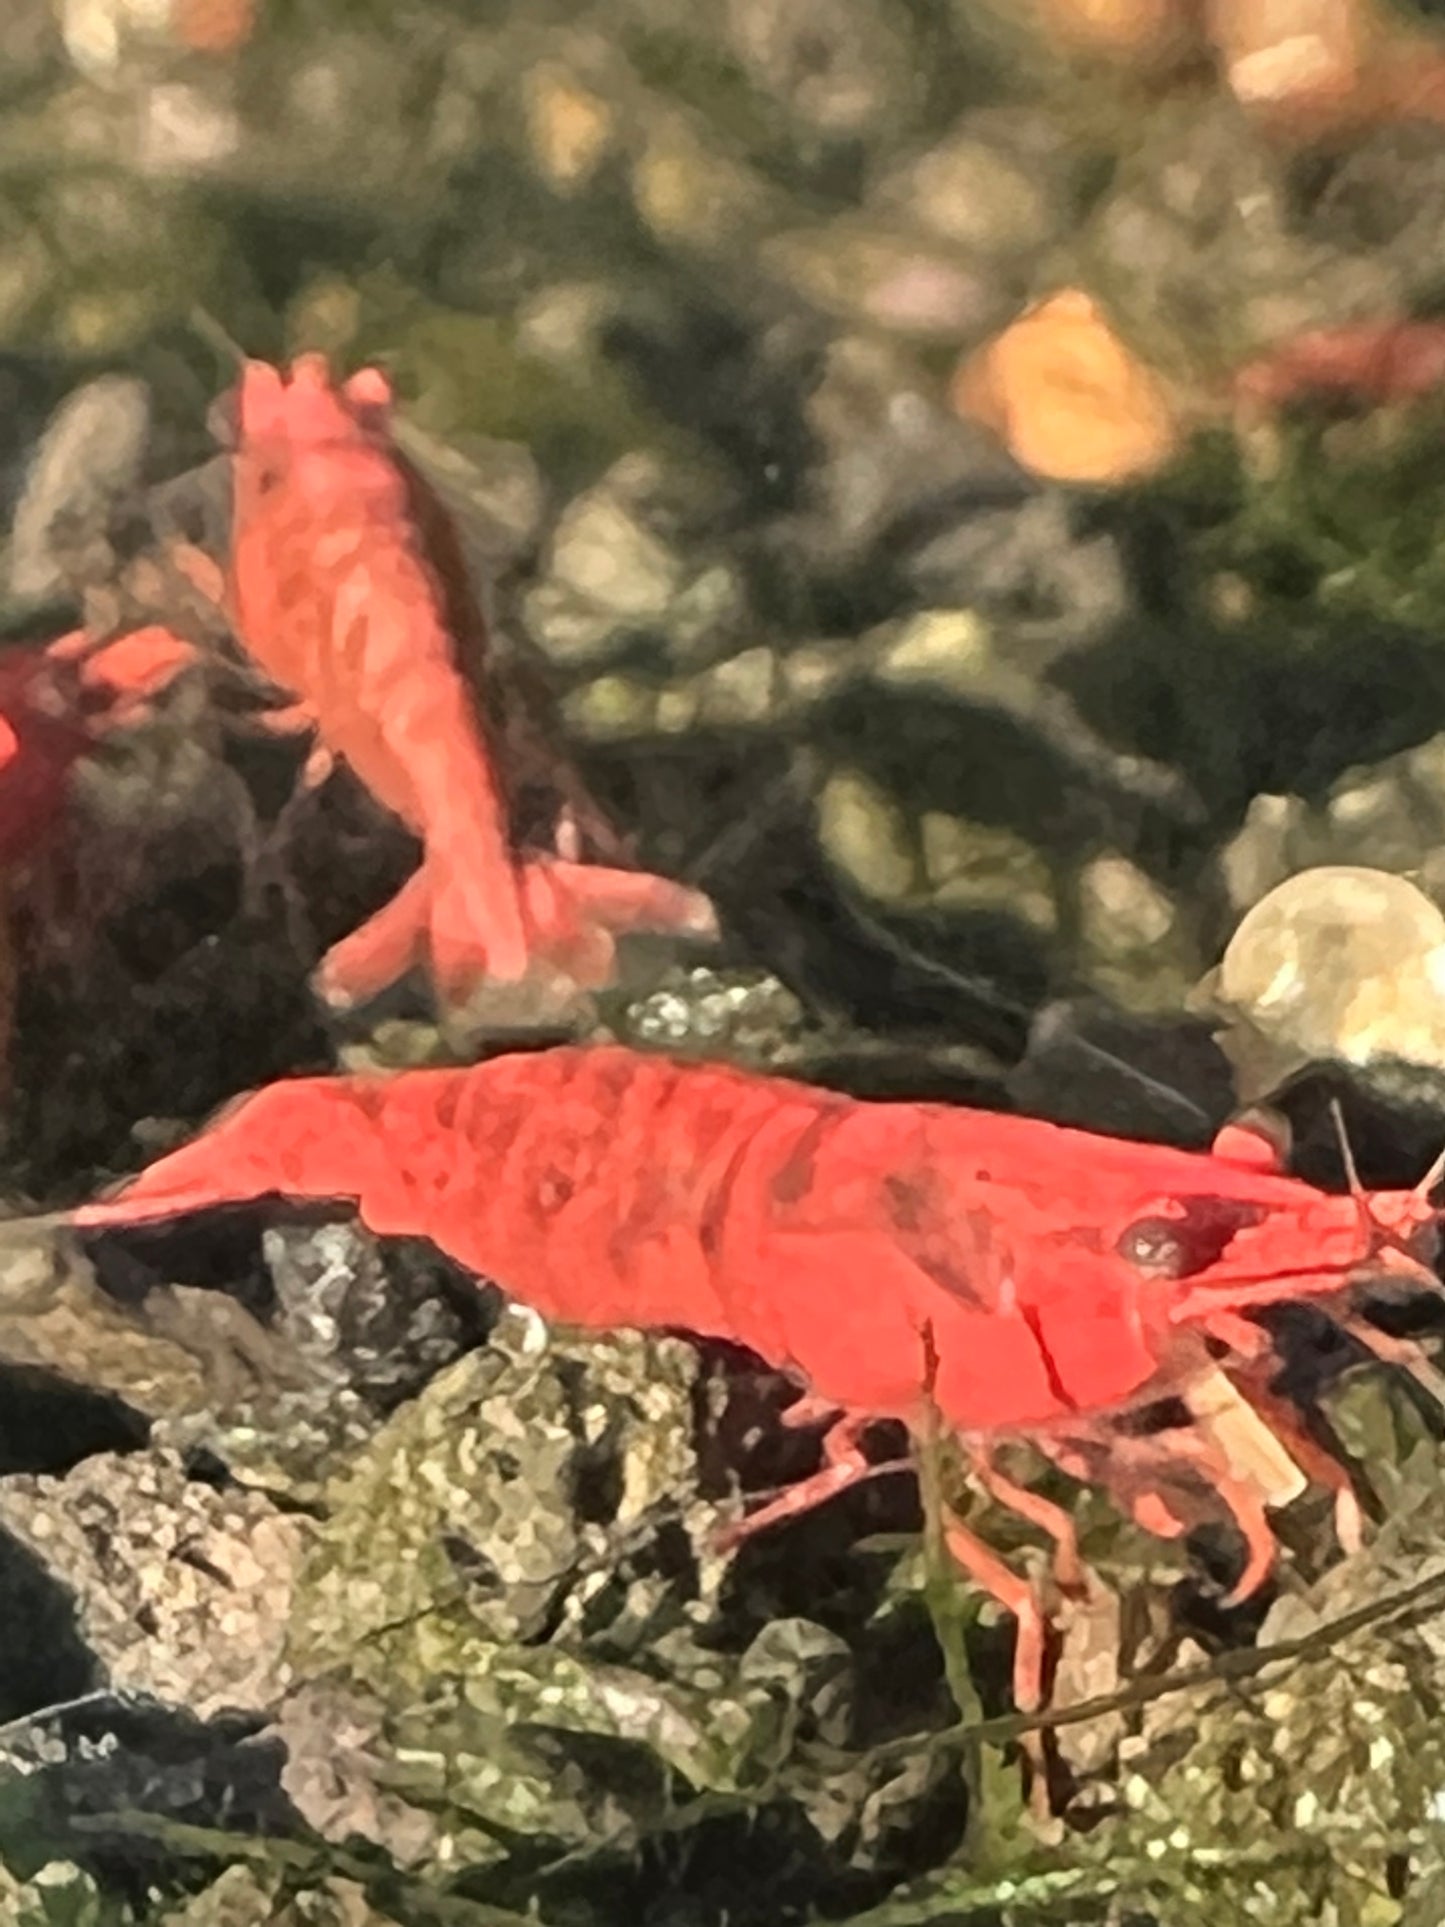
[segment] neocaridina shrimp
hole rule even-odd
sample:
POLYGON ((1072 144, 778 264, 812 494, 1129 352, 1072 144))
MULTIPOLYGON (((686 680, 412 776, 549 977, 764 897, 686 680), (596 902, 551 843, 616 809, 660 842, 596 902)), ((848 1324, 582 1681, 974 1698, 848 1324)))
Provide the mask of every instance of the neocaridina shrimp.
POLYGON ((62 814, 71 768, 96 741, 144 715, 152 699, 199 657, 194 647, 164 629, 146 628, 112 641, 97 641, 78 631, 45 645, 16 645, 0 655, 0 870, 7 870, 42 849, 62 814))
MULTIPOLYGON (((1436 1213, 1422 1189, 1334 1196, 1278 1171, 1265 1139, 1234 1127, 1206 1155, 933 1103, 858 1100, 778 1078, 603 1045, 500 1056, 472 1067, 280 1082, 242 1100, 192 1143, 159 1160, 113 1198, 81 1207, 69 1220, 85 1230, 129 1225, 261 1197, 351 1202, 375 1234, 421 1234, 546 1317, 586 1327, 667 1328, 741 1344, 803 1386, 794 1422, 830 1420, 821 1471, 768 1502, 743 1523, 747 1532, 791 1516, 871 1474, 860 1437, 878 1418, 945 1427, 960 1439, 983 1485, 1054 1538, 1061 1584, 1082 1575, 1068 1514, 996 1472, 992 1451, 1007 1438, 1032 1437, 1077 1471, 1103 1470, 1146 1525, 1183 1529, 1163 1476, 1172 1466, 1208 1481, 1238 1518, 1251 1547, 1241 1595, 1265 1578, 1276 1549, 1256 1496, 1202 1431, 1181 1443, 1142 1439, 1131 1455, 1110 1430, 1123 1416, 1217 1374, 1210 1341, 1249 1362, 1266 1341, 1248 1311, 1290 1299, 1339 1300, 1367 1273, 1431 1285, 1436 1213)), ((1042 1698, 1045 1619, 1035 1592, 953 1515, 947 1540, 964 1567, 1019 1618, 1014 1691, 1024 1707, 1042 1698)))
POLYGON ((390 387, 379 370, 365 368, 338 387, 321 356, 302 355, 287 376, 264 362, 245 362, 237 395, 231 593, 239 642, 272 679, 295 697, 286 719, 315 729, 322 751, 342 758, 371 793, 422 839, 422 865, 391 903, 326 954, 318 974, 321 991, 335 1004, 360 1002, 425 960, 444 996, 462 998, 484 979, 518 983, 541 968, 594 988, 612 977, 616 935, 633 929, 714 935, 712 907, 701 893, 657 875, 580 861, 568 835, 555 850, 514 857, 500 757, 459 667, 443 589, 418 526, 417 477, 403 465, 389 438, 390 387))

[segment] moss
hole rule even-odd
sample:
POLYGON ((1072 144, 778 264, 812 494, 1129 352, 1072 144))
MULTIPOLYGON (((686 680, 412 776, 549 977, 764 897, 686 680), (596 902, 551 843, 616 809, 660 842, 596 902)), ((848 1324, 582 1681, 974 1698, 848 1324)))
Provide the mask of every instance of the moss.
POLYGON ((1190 458, 1160 491, 1160 501, 1179 512, 1189 533, 1204 594, 1233 599, 1239 608, 1308 631, 1333 617, 1361 617, 1445 635, 1445 461, 1445 406, 1431 401, 1408 409, 1377 410, 1364 419, 1348 421, 1296 420, 1282 426, 1274 458, 1253 469, 1230 437, 1201 437, 1190 458))

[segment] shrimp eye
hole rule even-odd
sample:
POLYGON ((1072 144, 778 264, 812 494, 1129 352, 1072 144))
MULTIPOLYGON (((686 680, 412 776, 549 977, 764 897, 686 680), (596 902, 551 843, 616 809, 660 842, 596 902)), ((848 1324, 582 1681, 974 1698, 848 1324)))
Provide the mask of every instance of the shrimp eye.
POLYGON ((1267 1214, 1263 1206, 1222 1197, 1199 1195, 1178 1200, 1173 1216, 1160 1211, 1133 1221, 1116 1241, 1116 1252, 1146 1276, 1175 1280, 1190 1277, 1221 1263, 1238 1233, 1261 1223, 1267 1214))
POLYGON ((1144 1218, 1132 1224, 1121 1234, 1116 1246, 1119 1255, 1142 1272, 1158 1277, 1180 1278, 1189 1267, 1180 1225, 1163 1218, 1144 1218))

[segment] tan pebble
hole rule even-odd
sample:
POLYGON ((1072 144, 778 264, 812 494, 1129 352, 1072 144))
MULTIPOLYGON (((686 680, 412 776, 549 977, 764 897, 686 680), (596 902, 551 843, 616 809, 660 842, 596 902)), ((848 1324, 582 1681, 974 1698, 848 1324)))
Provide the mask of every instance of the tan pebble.
POLYGON ((529 139, 540 171, 551 186, 562 192, 572 192, 588 184, 612 147, 616 128, 615 115, 607 102, 556 67, 536 67, 525 77, 524 96, 529 139))
POLYGON ((859 771, 838 771, 828 779, 819 802, 819 834, 825 851, 832 861, 869 895, 883 901, 898 901, 908 896, 916 886, 918 865, 915 847, 904 812, 891 796, 859 771))
POLYGON ((1347 97, 1357 87, 1372 31, 1367 11, 1357 0, 1209 0, 1206 25, 1232 92, 1246 106, 1273 110, 1347 97))
POLYGON ((1087 865, 1080 879, 1080 914, 1085 940, 1092 947, 1106 953, 1149 948, 1163 941, 1173 927, 1176 913, 1169 897, 1143 870, 1122 855, 1108 854, 1095 858, 1087 865))

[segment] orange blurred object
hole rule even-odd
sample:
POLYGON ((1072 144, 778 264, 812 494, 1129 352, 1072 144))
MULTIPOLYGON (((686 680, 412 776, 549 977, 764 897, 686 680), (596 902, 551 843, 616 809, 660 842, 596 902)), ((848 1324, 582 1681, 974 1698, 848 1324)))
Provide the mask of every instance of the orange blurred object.
POLYGON ((203 654, 197 646, 160 625, 147 625, 98 647, 85 631, 72 632, 48 646, 47 653, 53 661, 76 661, 78 689, 84 697, 98 698, 105 705, 91 719, 91 726, 100 734, 145 715, 152 698, 168 687, 183 670, 199 663, 203 654))
POLYGON ((73 767, 101 736, 145 713, 151 700, 200 655, 192 645, 160 628, 150 628, 101 644, 84 631, 71 632, 48 645, 12 645, 0 651, 0 1098, 8 1089, 8 1053, 21 958, 16 926, 21 911, 33 908, 30 873, 45 860, 61 832, 73 767))
POLYGON ((259 10, 259 0, 173 0, 171 31, 184 45, 200 52, 224 54, 237 51, 248 41, 255 27, 259 10))
POLYGON ((1401 119, 1445 120, 1445 42, 1437 31, 1409 28, 1376 0, 1207 0, 1206 28, 1230 89, 1252 117, 1288 139, 1307 141, 1401 119))
POLYGON ((23 873, 46 850, 62 816, 72 765, 88 746, 88 737, 71 710, 57 674, 40 650, 13 647, 0 654, 0 1102, 9 1095, 9 1058, 20 973, 18 920, 23 898, 23 873))
POLYGON ((960 365, 950 386, 951 401, 958 413, 993 430, 1022 465, 1039 475, 1063 482, 1110 485, 1146 476, 1166 465, 1181 444, 1182 430, 1168 392, 1156 373, 1120 339, 1093 298, 1080 289, 1068 289, 1040 302, 960 365))
POLYGON ((6 753, 0 759, 0 872, 6 872, 41 849, 62 812, 71 765, 87 749, 90 739, 58 676, 41 651, 16 647, 0 655, 0 724, 6 753))
POLYGON ((1201 44, 1197 0, 1032 0, 1038 26, 1047 37, 1073 51, 1144 66, 1168 65, 1198 50, 1201 44))

